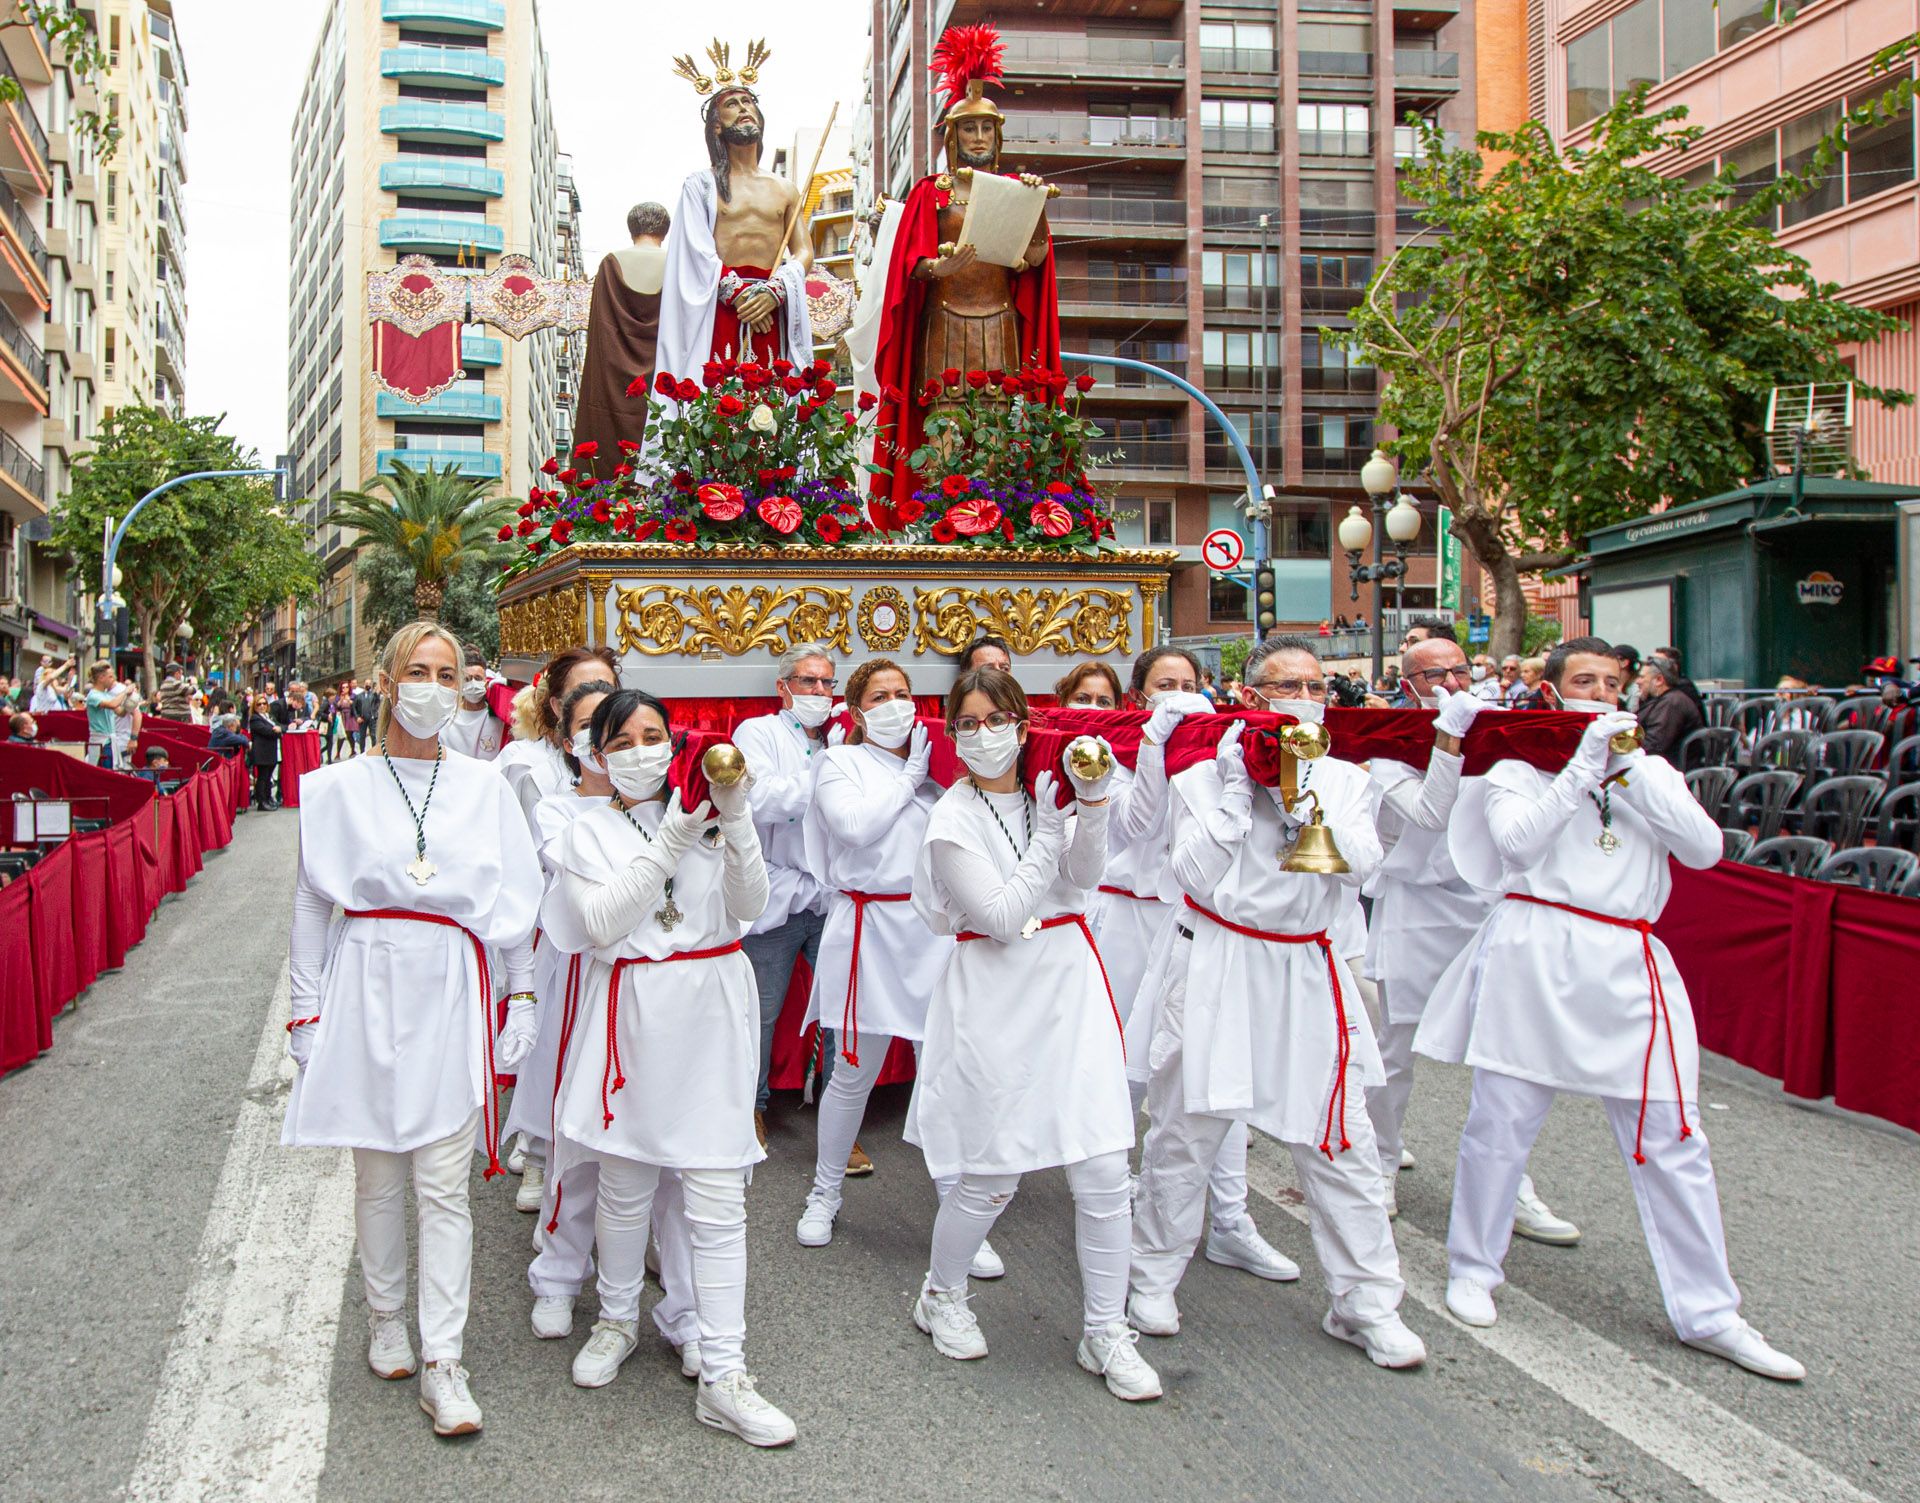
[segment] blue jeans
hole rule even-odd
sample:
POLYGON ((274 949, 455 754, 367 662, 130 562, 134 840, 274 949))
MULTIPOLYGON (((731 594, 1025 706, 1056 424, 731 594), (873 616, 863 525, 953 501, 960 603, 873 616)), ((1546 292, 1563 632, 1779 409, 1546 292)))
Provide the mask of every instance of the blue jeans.
MULTIPOLYGON (((741 944, 754 970, 760 1001, 761 1041, 755 1110, 764 1111, 769 1101, 769 1071, 775 1030, 797 960, 803 953, 810 966, 816 964, 825 915, 808 910, 791 916, 786 923, 766 932, 745 937, 741 944)), ((821 1085, 825 1084, 833 1053, 832 1040, 827 1040, 821 1085)))

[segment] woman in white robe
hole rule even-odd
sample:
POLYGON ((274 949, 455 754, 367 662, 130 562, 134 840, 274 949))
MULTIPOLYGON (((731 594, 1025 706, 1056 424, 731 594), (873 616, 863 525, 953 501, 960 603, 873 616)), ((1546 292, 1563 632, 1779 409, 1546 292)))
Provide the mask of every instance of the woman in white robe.
POLYGON ((531 1041, 531 938, 541 897, 537 858, 519 810, 505 785, 485 766, 445 751, 438 738, 457 702, 460 645, 444 628, 421 621, 400 629, 384 652, 377 681, 383 698, 377 753, 321 768, 302 785, 300 863, 291 933, 292 1053, 298 1067, 282 1135, 287 1146, 353 1148, 356 1168, 356 1226, 370 1325, 369 1365, 383 1378, 409 1377, 417 1366, 404 1321, 406 1285, 405 1183, 411 1170, 418 1206, 422 1406, 441 1435, 472 1433, 482 1425, 460 1358, 469 1297, 472 1238, 467 1176, 477 1129, 485 1137, 489 1176, 499 1172, 495 1070, 512 1070, 531 1041), (488 948, 502 956, 509 992, 509 1025, 496 1050, 488 948))
POLYGON ((610 647, 571 647, 555 655, 537 677, 533 685, 516 698, 512 740, 494 758, 493 765, 507 780, 532 827, 533 812, 542 798, 570 787, 573 776, 565 760, 566 747, 558 726, 558 712, 568 693, 576 686, 596 680, 620 683, 619 665, 610 647))
POLYGON ((958 1175, 934 1222, 929 1270, 914 1304, 913 1319, 942 1354, 961 1360, 986 1356, 986 1342, 968 1306, 968 1265, 1027 1172, 1064 1165, 1074 1196, 1083 1306, 1077 1361, 1126 1401, 1159 1398, 1159 1379, 1141 1358, 1123 1315, 1131 1221, 1127 1155, 1134 1141, 1120 1018, 1084 913, 1107 858, 1107 775, 1084 779, 1066 761, 1077 798, 1057 808, 1055 774, 1042 773, 1030 798, 1020 779, 1020 757, 1029 722, 1026 697, 1009 673, 984 668, 963 673, 948 697, 947 725, 969 774, 945 793, 934 810, 913 874, 913 903, 930 930, 955 936, 933 996, 906 1131, 936 1175, 958 1175))
POLYGON ((590 1157, 597 1162, 596 1231, 600 1317, 574 1364, 574 1382, 591 1388, 609 1383, 637 1343, 638 1306, 652 1206, 665 1171, 679 1170, 692 1237, 701 1363, 695 1418, 761 1446, 785 1445, 796 1435, 791 1420, 757 1393, 744 1365, 747 1170, 762 1158, 752 1119, 759 1036, 758 989, 739 940, 767 901, 768 878, 747 800, 747 780, 713 791, 719 819, 706 804, 687 810, 665 784, 674 751, 663 705, 640 690, 622 690, 600 702, 591 725, 592 748, 611 777, 616 796, 578 816, 554 843, 555 879, 542 915, 558 946, 587 954, 571 1050, 557 1093, 553 1169, 563 1196, 570 1165, 590 1157))

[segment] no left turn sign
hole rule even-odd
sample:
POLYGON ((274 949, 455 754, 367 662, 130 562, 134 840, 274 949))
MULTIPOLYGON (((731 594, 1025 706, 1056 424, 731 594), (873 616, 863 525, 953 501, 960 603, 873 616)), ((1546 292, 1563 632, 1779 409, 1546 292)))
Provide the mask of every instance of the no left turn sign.
POLYGON ((1244 558, 1244 542, 1236 532, 1230 529, 1218 529, 1209 533, 1203 541, 1202 550, 1203 559, 1209 568, 1219 572, 1228 572, 1238 567, 1244 558))

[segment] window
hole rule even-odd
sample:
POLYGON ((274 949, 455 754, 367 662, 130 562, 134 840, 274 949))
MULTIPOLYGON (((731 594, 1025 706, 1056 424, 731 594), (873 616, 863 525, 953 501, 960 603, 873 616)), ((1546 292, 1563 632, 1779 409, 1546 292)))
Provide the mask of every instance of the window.
POLYGON ((1573 40, 1566 48, 1566 112, 1569 129, 1584 124, 1604 113, 1611 103, 1608 28, 1604 25, 1573 40))
POLYGON ((1717 7, 1718 25, 1718 42, 1721 50, 1729 49, 1773 23, 1776 8, 1775 0, 1720 0, 1717 7))
MULTIPOLYGON (((1229 423, 1249 449, 1259 470, 1264 473, 1274 468, 1282 452, 1283 438, 1280 425, 1280 413, 1273 411, 1228 410, 1225 414, 1229 423)), ((1226 469, 1239 473, 1242 467, 1237 451, 1216 426, 1210 422, 1205 429, 1205 462, 1208 467, 1226 469)), ((1278 401, 1279 384, 1277 378, 1271 394, 1273 400, 1278 401)))
POLYGON ((1612 64, 1612 90, 1616 98, 1641 84, 1654 84, 1661 80, 1660 51, 1661 28, 1659 0, 1638 0, 1635 4, 1611 20, 1612 64))
POLYGON ((1375 387, 1374 371, 1364 355, 1350 352, 1338 332, 1311 328, 1302 330, 1302 385, 1305 390, 1371 392, 1375 387))
MULTIPOLYGON (((1781 129, 1781 174, 1797 176, 1810 171, 1820 143, 1833 133, 1840 121, 1840 106, 1835 103, 1786 123, 1781 129)), ((1840 206, 1844 198, 1845 175, 1843 163, 1837 156, 1809 191, 1780 207, 1782 223, 1791 226, 1840 206)))
POLYGON ((1373 38, 1370 22, 1300 21, 1296 31, 1299 71, 1304 77, 1365 78, 1371 74, 1373 38))
POLYGON ((1371 149, 1369 107, 1362 105, 1303 103, 1297 107, 1297 124, 1301 152, 1308 154, 1366 157, 1371 149))
POLYGON ((1663 77, 1670 78, 1712 56, 1714 50, 1716 0, 1664 0, 1663 21, 1663 77))
POLYGON ((1208 330, 1203 331, 1203 354, 1207 385, 1245 390, 1258 387, 1263 363, 1271 389, 1279 387, 1280 343, 1278 332, 1270 331, 1263 338, 1258 330, 1208 330), (1264 347, 1264 362, 1260 355, 1264 347))
POLYGON ((1722 173, 1733 173, 1733 201, 1740 204, 1746 203, 1776 179, 1776 133, 1769 132, 1740 144, 1721 157, 1722 173))
MULTIPOLYGON (((1895 119, 1885 124, 1853 132, 1849 135, 1846 168, 1848 201, 1856 201, 1886 189, 1912 181, 1915 176, 1914 118, 1910 108, 1895 119)), ((1849 107, 1858 108, 1868 100, 1857 98, 1848 101, 1849 107)))
POLYGON ((1204 146, 1207 150, 1228 151, 1273 151, 1277 144, 1275 133, 1275 104, 1269 100, 1236 100, 1202 99, 1200 109, 1204 146))
POLYGON ((1372 237, 1374 226, 1373 183, 1367 178, 1303 178, 1299 182, 1300 226, 1303 235, 1372 237))
POLYGON ((1374 426, 1371 418, 1341 413, 1310 413, 1305 414, 1303 425, 1303 465, 1306 470, 1324 472, 1344 472, 1357 469, 1366 459, 1374 443, 1374 426))
POLYGON ((104 274, 104 300, 110 303, 115 300, 115 272, 111 269, 107 269, 104 274))
POLYGON ((1246 622, 1251 620, 1251 596, 1246 586, 1238 581, 1209 570, 1209 622, 1246 622))
POLYGON ((1147 547, 1174 547, 1174 503, 1170 500, 1150 500, 1145 503, 1145 539, 1147 547))
POLYGON ((1209 308, 1257 310, 1262 306, 1262 288, 1266 289, 1267 306, 1271 309, 1279 307, 1279 253, 1269 252, 1264 258, 1257 252, 1240 252, 1209 250, 1203 252, 1204 305, 1209 308))
POLYGON ((1671 78, 1711 57, 1716 50, 1724 51, 1773 23, 1779 0, 1641 0, 1566 44, 1565 65, 1568 128, 1578 127, 1605 112, 1615 100, 1638 85, 1671 78))
POLYGON ((117 184, 118 174, 109 172, 106 179, 106 218, 109 223, 117 222, 117 184))
POLYGON ((1328 558, 1330 545, 1329 508, 1323 506, 1277 505, 1269 524, 1269 547, 1272 555, 1286 557, 1328 558))
POLYGON ((1229 71, 1271 71, 1276 65, 1274 26, 1269 23, 1208 21, 1201 24, 1199 38, 1203 69, 1229 71))

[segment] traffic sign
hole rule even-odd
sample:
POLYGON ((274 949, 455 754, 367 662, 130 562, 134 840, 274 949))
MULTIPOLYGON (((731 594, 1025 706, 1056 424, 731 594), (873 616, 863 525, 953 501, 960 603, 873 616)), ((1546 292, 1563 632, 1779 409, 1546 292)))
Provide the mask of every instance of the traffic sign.
POLYGON ((1238 533, 1230 529, 1216 529, 1208 534, 1203 541, 1202 548, 1203 559, 1209 568, 1222 573, 1232 571, 1240 565, 1244 556, 1245 543, 1238 533))

